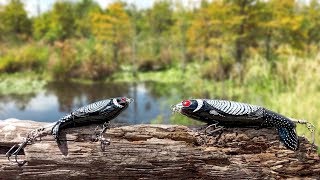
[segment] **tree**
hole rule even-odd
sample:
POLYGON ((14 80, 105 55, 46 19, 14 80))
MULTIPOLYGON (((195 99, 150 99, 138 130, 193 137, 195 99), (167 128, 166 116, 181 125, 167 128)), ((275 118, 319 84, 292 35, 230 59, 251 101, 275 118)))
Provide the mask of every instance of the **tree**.
POLYGON ((248 48, 252 47, 257 48, 258 44, 258 37, 257 32, 258 32, 259 14, 264 11, 261 8, 261 2, 258 0, 226 0, 225 2, 231 6, 231 10, 232 16, 235 21, 232 25, 232 33, 235 37, 235 57, 236 61, 242 63, 247 52, 248 48))
POLYGON ((54 37, 58 40, 63 40, 70 37, 74 36, 75 32, 75 18, 74 7, 73 3, 66 1, 57 1, 54 5, 51 18, 50 30, 49 33, 53 33, 56 37, 54 37))
POLYGON ((148 13, 149 22, 151 29, 152 33, 155 35, 160 35, 171 29, 169 28, 173 25, 174 21, 173 21, 171 5, 168 1, 156 1, 153 6, 148 13))
POLYGON ((177 59, 181 59, 181 66, 183 70, 186 68, 187 58, 187 31, 190 26, 191 12, 186 9, 183 5, 183 4, 178 2, 175 6, 176 10, 173 15, 175 23, 171 31, 173 32, 172 38, 176 44, 174 45, 177 46, 176 49, 179 49, 180 54, 180 58, 177 59))
POLYGON ((92 29, 91 29, 97 40, 105 42, 112 45, 113 59, 117 63, 119 60, 119 51, 128 43, 128 39, 130 39, 131 31, 132 29, 129 17, 125 10, 123 3, 119 2, 114 3, 109 5, 106 12, 98 13, 93 13, 92 16, 92 29))
POLYGON ((139 48, 137 48, 139 40, 143 38, 140 38, 144 35, 142 35, 146 30, 146 25, 145 20, 144 11, 139 11, 135 5, 132 4, 128 6, 127 11, 129 17, 131 22, 132 27, 131 36, 131 58, 130 56, 131 63, 133 70, 133 75, 136 76, 137 64, 137 57, 139 48))
POLYGON ((154 55, 159 55, 161 50, 162 43, 162 39, 160 38, 164 38, 169 35, 169 31, 171 27, 174 23, 173 16, 173 12, 171 6, 171 4, 167 1, 162 0, 160 1, 156 1, 153 6, 147 13, 147 14, 149 25, 151 31, 151 35, 152 37, 156 37, 156 39, 153 39, 154 55))
POLYGON ((228 47, 235 38, 232 33, 232 29, 239 20, 233 16, 232 11, 232 5, 228 4, 223 1, 214 1, 208 4, 202 1, 202 6, 199 10, 195 12, 194 18, 191 23, 191 26, 188 31, 188 39, 190 51, 195 55, 199 57, 201 61, 210 59, 212 60, 216 59, 220 60, 224 59, 224 55, 232 53, 228 47))
POLYGON ((276 49, 282 45, 289 45, 294 48, 299 48, 299 49, 303 48, 301 42, 303 42, 303 20, 302 16, 298 14, 297 10, 297 3, 293 0, 286 0, 280 1, 272 0, 265 3, 264 12, 260 14, 261 18, 259 25, 263 33, 261 37, 265 39, 265 56, 269 61, 274 53, 273 53, 276 49))
POLYGON ((26 11, 25 11, 23 3, 19 0, 11 0, 7 5, 2 8, 2 11, 0 8, 0 13, 1 29, 2 33, 0 33, 4 36, 11 35, 17 36, 15 35, 29 35, 31 32, 31 22, 29 18, 28 20, 27 13, 26 11))
POLYGON ((209 40, 211 37, 211 31, 212 27, 210 23, 211 19, 210 11, 206 7, 202 7, 195 12, 192 20, 190 28, 189 28, 187 33, 188 35, 188 39, 189 51, 197 57, 198 55, 199 57, 201 62, 202 62, 209 57, 205 54, 206 50, 209 46, 209 40))
POLYGON ((43 14, 39 17, 35 18, 34 22, 35 22, 33 27, 34 29, 34 36, 38 39, 44 38, 45 39, 51 42, 53 41, 60 40, 64 40, 71 37, 74 37, 76 31, 75 18, 75 10, 74 5, 72 2, 64 1, 57 1, 54 5, 52 11, 47 12, 43 14))
POLYGON ((313 46, 317 46, 315 47, 319 48, 320 36, 320 30, 319 32, 320 26, 320 2, 316 0, 310 0, 312 1, 308 5, 303 8, 304 12, 303 12, 305 16, 304 17, 304 22, 306 33, 306 44, 309 55, 310 53, 312 45, 313 46))
POLYGON ((51 12, 47 12, 35 18, 33 24, 33 37, 38 40, 42 39, 50 30, 51 16, 52 13, 51 12))
POLYGON ((76 36, 81 37, 89 37, 92 35, 91 30, 91 23, 90 14, 94 13, 98 13, 102 11, 100 7, 97 3, 92 0, 81 0, 81 1, 75 4, 75 15, 74 13, 75 21, 75 28, 76 28, 75 32, 76 36))

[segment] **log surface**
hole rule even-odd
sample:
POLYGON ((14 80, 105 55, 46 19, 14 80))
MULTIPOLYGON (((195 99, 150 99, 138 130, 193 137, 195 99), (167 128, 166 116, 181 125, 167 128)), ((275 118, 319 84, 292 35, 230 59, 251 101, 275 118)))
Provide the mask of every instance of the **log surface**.
POLYGON ((206 138, 206 144, 203 135, 199 135, 196 130, 184 126, 172 125, 139 125, 116 127, 109 129, 104 136, 111 139, 111 143, 105 151, 101 151, 99 142, 90 142, 95 126, 64 130, 62 136, 73 141, 67 141, 58 146, 52 136, 47 136, 24 149, 24 155, 18 156, 25 159, 29 162, 21 168, 6 159, 5 153, 13 144, 21 142, 29 131, 47 125, 46 123, 8 119, 0 122, 0 178, 11 179, 33 179, 37 178, 46 179, 77 179, 81 178, 98 179, 117 179, 121 178, 130 179, 154 179, 154 177, 172 179, 230 179, 303 178, 320 179, 320 157, 315 151, 310 151, 311 143, 303 137, 299 137, 300 145, 297 151, 288 150, 279 142, 276 130, 272 129, 260 129, 238 128, 226 129, 206 138))

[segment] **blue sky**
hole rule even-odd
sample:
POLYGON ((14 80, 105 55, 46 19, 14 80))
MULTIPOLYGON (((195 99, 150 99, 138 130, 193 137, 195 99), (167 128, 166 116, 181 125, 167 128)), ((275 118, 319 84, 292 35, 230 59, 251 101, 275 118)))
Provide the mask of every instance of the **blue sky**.
MULTIPOLYGON (((25 7, 29 15, 29 16, 33 16, 37 15, 37 4, 39 4, 40 12, 44 12, 50 9, 52 6, 57 0, 21 0, 25 5, 25 7)), ((141 8, 142 9, 151 7, 156 0, 123 0, 123 1, 128 3, 129 4, 133 3, 134 4, 139 8, 141 8)), ((102 8, 106 8, 108 5, 109 4, 115 1, 116 0, 93 0, 96 1, 102 8)), ((175 2, 178 1, 182 2, 185 4, 194 5, 200 2, 199 0, 171 0, 175 2)), ((0 4, 4 5, 5 4, 9 2, 9 0, 0 0, 0 4)), ((78 0, 74 0, 72 1, 76 1, 78 0)))

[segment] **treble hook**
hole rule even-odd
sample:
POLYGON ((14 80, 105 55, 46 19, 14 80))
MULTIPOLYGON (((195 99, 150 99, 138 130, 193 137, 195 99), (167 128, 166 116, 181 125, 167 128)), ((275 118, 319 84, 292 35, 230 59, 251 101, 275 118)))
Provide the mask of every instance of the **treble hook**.
POLYGON ((315 146, 315 126, 312 124, 308 122, 306 124, 309 131, 310 131, 312 140, 312 144, 311 148, 312 150, 315 146))
POLYGON ((208 136, 209 134, 209 136, 218 131, 222 130, 223 128, 223 126, 218 126, 217 127, 218 123, 214 123, 212 124, 211 124, 205 128, 204 132, 205 136, 208 136), (208 129, 211 128, 214 127, 214 130, 213 130, 208 133, 207 132, 208 129))
POLYGON ((18 161, 18 156, 19 152, 25 148, 28 144, 32 144, 35 140, 36 142, 36 138, 40 138, 44 136, 45 136, 51 132, 52 125, 48 125, 47 127, 44 127, 36 129, 30 132, 22 143, 13 145, 6 154, 6 156, 10 162, 12 162, 10 158, 13 156, 15 157, 15 161, 19 166, 23 166, 27 161, 26 160, 20 161, 18 161))
POLYGON ((296 123, 306 125, 307 128, 311 134, 312 143, 311 150, 314 149, 315 145, 315 126, 311 123, 305 120, 290 118, 294 123, 296 123))
POLYGON ((15 158, 15 162, 19 165, 17 166, 22 166, 27 162, 26 160, 20 161, 18 161, 18 155, 21 150, 25 147, 27 146, 27 145, 30 141, 30 139, 28 138, 22 143, 13 145, 6 154, 6 156, 10 162, 12 162, 10 158, 13 154, 15 158), (16 148, 17 148, 13 153, 11 152, 16 148))
POLYGON ((204 141, 205 145, 207 145, 207 136, 209 136, 216 132, 223 130, 223 126, 218 126, 218 122, 211 124, 207 126, 204 130, 204 138, 205 136, 204 141), (213 130, 208 133, 207 130, 213 127, 214 127, 214 130, 213 130))
MULTIPOLYGON (((102 151, 105 151, 105 147, 109 145, 110 145, 110 141, 105 138, 104 139, 103 132, 104 134, 106 130, 109 129, 110 125, 110 122, 106 122, 102 125, 102 129, 99 133, 99 134, 96 135, 96 137, 95 141, 99 141, 101 142, 100 146, 102 151)), ((96 131, 99 126, 97 126, 95 130, 96 131)))

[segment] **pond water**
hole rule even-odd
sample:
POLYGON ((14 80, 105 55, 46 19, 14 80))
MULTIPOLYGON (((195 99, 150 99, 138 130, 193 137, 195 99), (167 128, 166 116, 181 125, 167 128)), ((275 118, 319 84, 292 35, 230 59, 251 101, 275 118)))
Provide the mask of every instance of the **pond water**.
POLYGON ((169 119, 171 115, 170 105, 174 102, 179 102, 179 96, 175 96, 172 98, 178 100, 170 102, 169 98, 172 91, 176 86, 175 85, 148 83, 131 84, 125 83, 107 83, 87 84, 59 82, 51 82, 44 87, 44 89, 36 93, 25 95, 20 95, 0 96, 0 119, 14 118, 48 122, 52 122, 56 121, 71 111, 89 103, 112 97, 125 96, 134 98, 134 102, 129 107, 112 122, 132 124, 151 123, 156 119, 161 117, 161 123, 170 124, 169 119))

